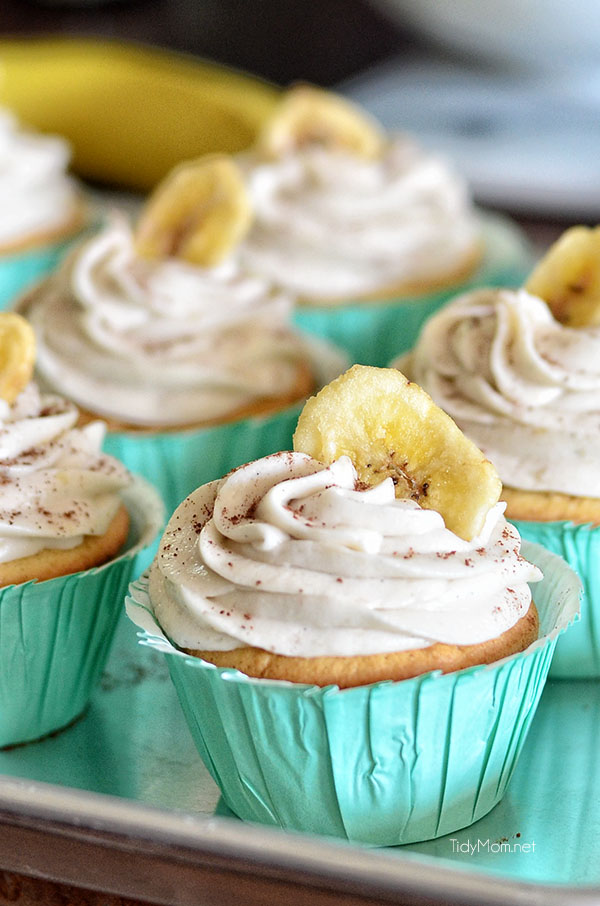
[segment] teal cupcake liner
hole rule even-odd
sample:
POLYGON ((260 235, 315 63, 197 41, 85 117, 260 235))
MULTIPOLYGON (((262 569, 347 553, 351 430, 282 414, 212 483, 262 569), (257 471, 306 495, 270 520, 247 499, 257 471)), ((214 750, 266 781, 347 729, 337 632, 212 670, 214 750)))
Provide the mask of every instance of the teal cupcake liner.
POLYGON ((540 616, 541 637, 525 651, 490 664, 443 675, 438 671, 400 682, 385 682, 344 690, 250 678, 234 670, 219 668, 179 652, 167 639, 153 617, 145 576, 132 585, 127 603, 128 616, 142 629, 141 642, 163 652, 198 752, 222 793, 225 804, 240 818, 293 830, 339 837, 371 845, 387 846, 427 840, 459 830, 486 814, 503 797, 541 696, 557 637, 578 613, 580 582, 562 560, 536 545, 523 544, 524 554, 543 568, 544 580, 533 587, 540 616))
POLYGON ((600 527, 587 524, 577 524, 567 521, 543 522, 511 520, 523 538, 541 545, 563 558, 579 576, 583 586, 580 621, 557 644, 550 672, 551 678, 578 679, 600 678, 600 527))
POLYGON ((344 304, 340 306, 299 306, 294 315, 294 322, 299 328, 328 340, 347 352, 353 362, 378 366, 387 366, 391 360, 413 347, 424 322, 447 301, 459 293, 481 286, 516 286, 521 284, 531 269, 534 260, 529 246, 520 229, 506 219, 490 215, 481 215, 485 252, 483 262, 471 278, 442 291, 406 299, 344 304))
POLYGON ((64 257, 80 234, 77 236, 57 242, 48 244, 29 250, 7 254, 0 254, 0 309, 3 310, 10 307, 15 302, 16 298, 32 284, 53 271, 64 257))
MULTIPOLYGON (((186 496, 201 485, 221 477, 237 466, 271 453, 292 448, 292 439, 302 404, 297 404, 272 415, 249 418, 213 427, 147 434, 132 432, 107 432, 103 450, 126 464, 134 473, 144 476, 156 486, 162 495, 169 516, 186 496)), ((312 358, 318 386, 322 386, 340 374, 347 366, 346 357, 327 344, 309 338, 307 345, 308 354, 312 358)))
POLYGON ((151 543, 161 527, 164 516, 162 504, 156 492, 137 478, 132 486, 121 494, 131 516, 131 528, 124 552, 103 566, 41 582, 32 581, 0 588, 0 747, 36 740, 68 725, 84 710, 106 661, 116 625, 139 552, 151 543))
POLYGON ((130 470, 152 482, 162 495, 169 516, 184 498, 202 484, 222 476, 235 467, 278 450, 290 449, 292 436, 302 407, 298 405, 270 417, 248 419, 208 428, 168 433, 140 434, 121 432, 108 432, 105 438, 103 449, 126 465, 130 470))

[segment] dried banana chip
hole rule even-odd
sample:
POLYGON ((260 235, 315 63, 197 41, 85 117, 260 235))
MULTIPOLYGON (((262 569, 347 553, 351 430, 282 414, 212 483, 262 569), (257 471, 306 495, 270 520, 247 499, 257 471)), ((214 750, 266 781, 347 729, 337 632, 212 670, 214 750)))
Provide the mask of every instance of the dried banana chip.
POLYGON ((600 324, 600 227, 591 228, 583 226, 576 226, 566 231, 552 246, 535 268, 525 284, 526 290, 546 301, 557 321, 571 327, 580 327, 600 324))
POLYGON ((174 257, 205 267, 212 267, 220 263, 244 236, 249 228, 252 217, 250 203, 242 174, 233 159, 225 155, 209 155, 179 165, 159 185, 150 197, 143 210, 136 231, 136 249, 141 256, 152 259, 174 257))
POLYGON ((22 316, 12 312, 0 312, 0 398, 11 404, 29 382, 33 373, 35 361, 35 337, 32 327, 22 316))
POLYGON ((360 481, 374 486, 390 475, 394 481, 397 497, 416 499, 422 507, 436 510, 443 516, 446 526, 462 538, 470 540, 481 531, 488 511, 500 499, 501 483, 494 467, 477 447, 460 430, 451 418, 434 403, 427 393, 397 370, 357 365, 328 385, 306 403, 300 416, 294 438, 294 449, 327 464, 346 454, 354 463, 360 481))
POLYGON ((283 98, 272 117, 263 128, 258 140, 258 149, 267 157, 278 157, 304 145, 316 143, 329 147, 343 149, 367 159, 377 157, 381 152, 383 145, 383 134, 376 122, 346 99, 322 89, 302 85, 291 89, 283 98))

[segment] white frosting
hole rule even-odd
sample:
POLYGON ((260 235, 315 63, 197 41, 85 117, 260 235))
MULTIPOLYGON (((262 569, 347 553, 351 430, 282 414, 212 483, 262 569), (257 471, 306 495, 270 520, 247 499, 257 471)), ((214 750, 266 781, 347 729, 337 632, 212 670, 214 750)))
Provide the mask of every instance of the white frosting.
POLYGON ((66 174, 70 156, 69 144, 62 138, 28 132, 21 129, 13 115, 4 110, 0 110, 0 205, 2 212, 0 219, 0 245, 20 241, 38 233, 56 228, 67 222, 74 212, 77 202, 77 190, 75 184, 66 174))
POLYGON ((398 360, 395 364, 429 392, 495 465, 504 484, 524 490, 563 492, 567 494, 600 497, 600 327, 568 328, 555 321, 546 303, 524 291, 483 289, 462 295, 428 321, 409 360, 398 360))
POLYGON ((461 266, 472 252, 480 234, 464 184, 439 159, 423 153, 407 137, 393 137, 378 160, 370 161, 342 152, 310 144, 274 162, 243 156, 240 163, 246 172, 255 217, 253 226, 239 252, 248 266, 306 301, 335 300, 342 301, 406 283, 441 280, 461 266))
POLYGON ((169 522, 150 573, 150 594, 157 620, 176 645, 191 649, 220 650, 249 645, 290 656, 345 656, 390 652, 427 646, 433 643, 470 644, 494 638, 518 621, 528 610, 532 598, 527 583, 542 578, 539 569, 519 556, 520 536, 504 519, 502 503, 491 509, 481 535, 468 543, 445 528, 441 515, 410 500, 396 500, 391 478, 368 490, 359 489, 352 461, 343 456, 328 468, 301 453, 278 453, 241 467, 225 478, 199 488, 180 505, 169 522))
POLYGON ((37 368, 45 383, 92 411, 131 424, 157 426, 179 425, 220 418, 261 398, 284 397, 296 386, 298 361, 307 359, 303 342, 285 326, 292 304, 285 295, 272 291, 263 279, 245 274, 233 257, 214 269, 202 269, 173 258, 157 262, 143 260, 135 253, 132 232, 125 220, 115 214, 105 229, 78 249, 56 274, 30 295, 25 310, 36 332, 38 343, 37 368))
POLYGON ((31 382, 11 405, 0 399, 0 562, 10 561, 34 554, 45 548, 71 548, 81 543, 85 535, 101 535, 106 532, 121 503, 119 492, 131 482, 131 475, 118 461, 100 452, 105 429, 102 423, 94 422, 81 429, 74 428, 78 415, 74 406, 55 396, 41 395, 36 385, 31 382))

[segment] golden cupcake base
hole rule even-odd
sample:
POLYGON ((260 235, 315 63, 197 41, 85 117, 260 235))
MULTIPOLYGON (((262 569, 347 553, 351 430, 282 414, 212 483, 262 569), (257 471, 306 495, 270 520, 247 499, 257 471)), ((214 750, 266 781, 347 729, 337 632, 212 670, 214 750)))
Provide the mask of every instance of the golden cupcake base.
POLYGON ((567 520, 578 524, 589 523, 600 526, 600 499, 596 498, 575 496, 554 492, 520 490, 504 486, 502 491, 501 500, 507 501, 506 517, 511 520, 546 522, 567 520))
POLYGON ((271 653, 259 648, 244 647, 226 651, 214 651, 183 649, 186 653, 218 666, 236 669, 248 676, 322 686, 335 685, 344 688, 366 685, 387 680, 397 681, 412 678, 434 670, 449 673, 479 664, 488 664, 525 649, 538 638, 539 624, 537 609, 532 601, 528 611, 519 621, 499 636, 481 643, 461 646, 439 643, 423 648, 383 654, 349 657, 288 657, 271 653))
POLYGON ((82 543, 70 549, 44 549, 35 554, 0 564, 0 587, 19 584, 34 579, 42 581, 79 572, 105 563, 118 553, 127 538, 130 522, 129 513, 125 506, 121 505, 105 533, 99 536, 86 535, 82 543))

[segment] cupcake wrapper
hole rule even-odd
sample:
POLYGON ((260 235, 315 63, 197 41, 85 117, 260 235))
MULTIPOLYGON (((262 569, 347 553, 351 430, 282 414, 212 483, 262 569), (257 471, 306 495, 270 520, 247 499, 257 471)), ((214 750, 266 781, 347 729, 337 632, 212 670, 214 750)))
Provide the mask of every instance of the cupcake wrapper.
POLYGON ((137 556, 156 536, 164 517, 162 504, 155 491, 139 479, 122 495, 131 515, 131 529, 125 552, 104 566, 38 583, 34 581, 0 588, 0 747, 35 740, 68 725, 83 711, 106 661, 114 632, 137 556))
MULTIPOLYGON (((105 436, 104 450, 126 464, 134 473, 142 475, 154 484, 162 494, 169 516, 183 499, 200 485, 221 477, 237 466, 277 451, 291 449, 293 436, 302 404, 297 404, 270 416, 250 418, 213 427, 152 434, 111 432, 105 436)), ((345 355, 318 339, 308 338, 307 343, 307 355, 311 359, 318 386, 322 386, 340 374, 348 365, 345 355)))
POLYGON ((404 682, 385 682, 344 690, 249 678, 234 670, 218 668, 181 653, 170 644, 152 617, 145 576, 131 587, 127 608, 129 617, 144 630, 141 641, 164 652, 194 741, 206 766, 220 788, 226 805, 241 818, 300 831, 337 836, 372 845, 393 845, 431 839, 467 826, 487 813, 502 797, 524 742, 544 684, 557 637, 577 615, 580 583, 563 561, 539 547, 525 544, 523 553, 543 568, 545 579, 534 587, 543 636, 524 652, 494 663, 444 675, 436 671, 404 682))
POLYGON ((0 309, 4 310, 12 305, 18 295, 26 289, 31 284, 54 270, 73 243, 73 238, 45 245, 39 248, 8 254, 0 255, 0 309))
POLYGON ((163 497, 169 516, 184 498, 199 486, 225 474, 238 465, 275 451, 289 449, 301 406, 295 406, 270 417, 249 419, 209 428, 168 433, 144 434, 113 432, 107 433, 103 446, 105 451, 121 461, 132 471, 143 476, 155 485, 163 497))
POLYGON ((460 284, 438 292, 408 299, 346 304, 339 306, 307 306, 298 308, 294 316, 294 323, 302 329, 326 339, 345 350, 353 362, 385 367, 397 356, 413 347, 423 322, 448 300, 459 293, 478 286, 519 286, 531 268, 533 261, 531 252, 521 232, 508 221, 488 215, 482 218, 483 234, 486 252, 482 264, 474 275, 460 284))
POLYGON ((551 678, 579 679, 600 677, 600 528, 584 524, 575 524, 566 521, 548 522, 532 522, 511 520, 517 527, 522 537, 543 546, 563 558, 580 577, 583 587, 580 621, 558 642, 550 670, 551 678))

